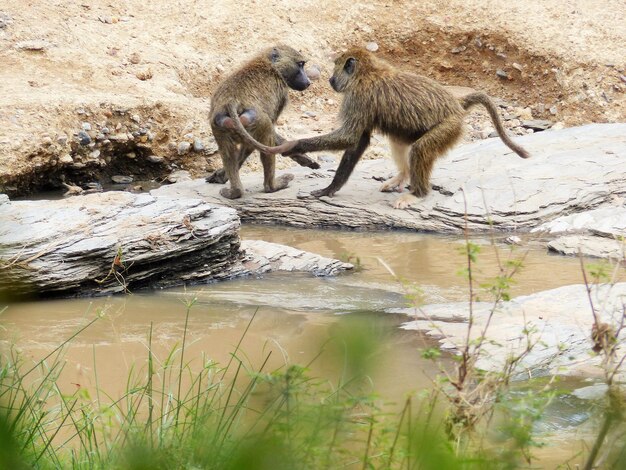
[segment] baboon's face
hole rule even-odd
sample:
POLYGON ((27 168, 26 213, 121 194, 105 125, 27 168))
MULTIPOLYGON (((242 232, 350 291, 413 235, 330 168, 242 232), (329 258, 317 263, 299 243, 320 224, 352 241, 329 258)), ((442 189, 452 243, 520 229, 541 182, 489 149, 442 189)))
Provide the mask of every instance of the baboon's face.
POLYGON ((311 83, 304 70, 304 66, 306 61, 302 55, 294 49, 288 46, 275 46, 270 53, 270 60, 274 68, 282 77, 288 86, 293 89, 298 91, 302 91, 309 87, 311 83))
POLYGON ((358 70, 358 60, 350 54, 345 54, 335 59, 335 65, 334 72, 329 81, 332 88, 339 93, 346 91, 352 81, 358 70))

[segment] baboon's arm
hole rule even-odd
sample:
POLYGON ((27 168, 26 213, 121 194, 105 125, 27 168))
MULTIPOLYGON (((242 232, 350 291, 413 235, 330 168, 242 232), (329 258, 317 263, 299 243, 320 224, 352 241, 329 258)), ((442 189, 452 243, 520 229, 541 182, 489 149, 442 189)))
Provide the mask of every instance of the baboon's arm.
POLYGON ((346 182, 366 149, 369 145, 371 136, 371 132, 367 131, 362 133, 356 145, 345 151, 343 155, 332 182, 329 186, 321 190, 311 192, 311 194, 316 197, 327 196, 333 196, 346 182))

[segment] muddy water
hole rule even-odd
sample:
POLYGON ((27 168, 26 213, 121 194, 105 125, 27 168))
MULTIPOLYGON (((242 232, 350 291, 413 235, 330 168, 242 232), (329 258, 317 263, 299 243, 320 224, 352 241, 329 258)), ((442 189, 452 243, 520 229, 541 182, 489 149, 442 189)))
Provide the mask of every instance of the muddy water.
MULTIPOLYGON (((366 316, 380 332, 381 344, 371 357, 374 388, 384 399, 401 402, 407 392, 430 387, 436 371, 431 363, 420 358, 419 349, 431 344, 417 333, 396 328, 405 318, 386 312, 393 308, 407 306, 406 288, 390 274, 388 268, 411 285, 418 286, 425 303, 463 300, 467 298, 466 282, 457 273, 466 262, 459 250, 462 239, 412 233, 360 233, 246 226, 242 232, 243 238, 260 239, 286 244, 331 257, 346 259, 359 264, 360 271, 335 278, 322 279, 304 275, 268 275, 259 279, 246 279, 223 283, 105 298, 62 300, 11 304, 0 316, 4 338, 17 344, 27 357, 41 358, 97 314, 104 314, 101 319, 73 340, 66 350, 67 364, 61 380, 62 391, 70 392, 79 387, 94 387, 97 373, 98 387, 117 397, 125 388, 129 367, 146 365, 148 330, 153 327, 153 349, 162 359, 182 338, 187 301, 197 299, 190 312, 186 357, 199 363, 202 356, 225 364, 255 311, 256 315, 242 346, 252 368, 257 368, 271 349, 272 355, 267 371, 287 362, 307 365, 316 356, 343 315, 366 316)), ((547 254, 540 244, 513 250, 500 242, 497 256, 488 239, 476 239, 482 248, 476 268, 477 275, 485 279, 497 275, 498 260, 524 256, 524 266, 511 293, 515 296, 581 282, 579 263, 575 259, 547 254)), ((311 366, 313 373, 336 380, 341 368, 329 355, 322 354, 311 366)))

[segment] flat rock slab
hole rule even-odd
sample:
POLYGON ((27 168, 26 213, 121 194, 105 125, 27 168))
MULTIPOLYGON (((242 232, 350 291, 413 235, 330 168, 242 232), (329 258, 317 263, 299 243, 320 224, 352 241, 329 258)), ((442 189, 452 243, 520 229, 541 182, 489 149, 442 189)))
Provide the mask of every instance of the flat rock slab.
POLYGON ((213 281, 273 271, 303 271, 321 275, 330 275, 353 267, 348 264, 291 248, 258 241, 244 242, 244 250, 240 246, 240 221, 234 209, 217 206, 198 199, 158 197, 147 194, 138 195, 125 192, 108 192, 52 201, 10 201, 5 196, 0 198, 0 288, 16 296, 34 295, 49 296, 103 295, 146 287, 164 287, 183 284, 213 281))
POLYGON ((352 264, 329 258, 287 246, 260 240, 244 240, 240 245, 245 254, 244 265, 250 274, 260 274, 268 272, 308 272, 318 276, 331 276, 354 268, 352 264))
POLYGON ((548 242, 548 246, 549 250, 562 254, 576 256, 580 254, 590 257, 603 258, 619 261, 626 261, 626 242, 593 235, 567 235, 548 242))
MULTIPOLYGON (((535 345, 530 353, 520 362, 517 372, 522 373, 527 377, 551 373, 580 376, 601 376, 600 358, 592 353, 591 333, 593 322, 593 316, 585 285, 571 285, 526 296, 521 296, 497 306, 486 333, 483 354, 476 364, 482 369, 495 371, 501 370, 507 358, 518 355, 525 350, 528 336, 535 345), (530 331, 530 336, 525 335, 525 331, 530 331)), ((407 309, 402 311, 415 316, 419 319, 403 324, 403 328, 421 330, 439 338, 443 348, 458 351, 466 341, 469 310, 467 301, 449 304, 429 305, 417 312, 407 309)), ((626 282, 611 286, 593 286, 591 297, 600 320, 618 326, 626 300, 626 282)), ((482 302, 473 304, 474 320, 471 338, 474 340, 481 336, 494 305, 482 302)))
POLYGON ((594 124, 575 128, 543 132, 515 139, 531 153, 531 159, 521 159, 496 138, 473 143, 457 148, 436 164, 432 179, 433 191, 408 210, 396 210, 391 207, 398 194, 378 192, 381 182, 395 174, 395 168, 391 160, 367 160, 360 162, 347 184, 334 197, 312 198, 310 192, 327 186, 333 177, 336 164, 326 165, 320 170, 297 168, 289 170, 296 175, 289 188, 272 194, 262 193, 262 174, 244 174, 242 179, 246 192, 240 200, 228 200, 218 194, 223 185, 207 183, 203 180, 186 181, 154 190, 153 195, 199 198, 209 202, 235 208, 243 220, 266 224, 281 224, 302 227, 335 227, 349 229, 410 229, 438 232, 462 232, 467 214, 468 227, 474 231, 505 230, 528 231, 560 216, 599 207, 613 207, 626 192, 626 124, 594 124))

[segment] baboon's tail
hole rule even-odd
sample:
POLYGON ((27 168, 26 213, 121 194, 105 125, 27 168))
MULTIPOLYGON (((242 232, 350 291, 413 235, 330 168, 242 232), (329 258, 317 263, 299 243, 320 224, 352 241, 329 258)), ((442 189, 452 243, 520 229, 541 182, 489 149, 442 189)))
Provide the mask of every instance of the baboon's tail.
POLYGON ((466 110, 470 109, 472 106, 480 104, 486 108, 491 118, 499 136, 505 144, 522 158, 529 158, 530 154, 520 146, 514 143, 508 136, 504 128, 496 107, 490 98, 485 93, 479 92, 474 92, 460 99, 461 105, 466 110))
MULTIPOLYGON (((237 112, 237 106, 232 102, 227 105, 227 110, 228 114, 232 121, 233 127, 244 141, 258 150, 265 153, 272 153, 269 147, 265 145, 260 143, 250 135, 240 120, 239 116, 237 112)), ((255 117, 251 117, 251 122, 253 121, 255 117)), ((256 114, 254 110, 252 112, 256 114)))

